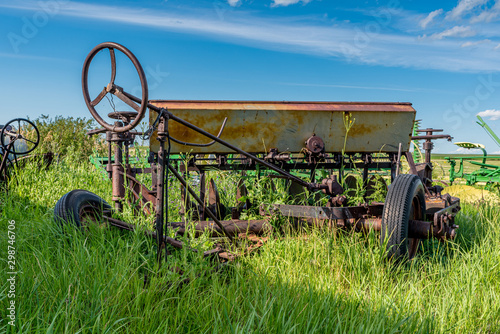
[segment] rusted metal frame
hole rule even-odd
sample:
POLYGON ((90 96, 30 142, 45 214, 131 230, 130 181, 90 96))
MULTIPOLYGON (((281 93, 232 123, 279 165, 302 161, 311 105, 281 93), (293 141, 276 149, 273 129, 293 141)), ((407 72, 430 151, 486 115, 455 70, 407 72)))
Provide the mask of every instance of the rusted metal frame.
POLYGON ((139 168, 131 167, 127 169, 134 174, 151 174, 152 170, 152 168, 139 168))
MULTIPOLYGON (((213 171, 217 170, 228 171, 255 170, 259 169, 255 165, 239 164, 227 164, 219 166, 215 165, 207 164, 196 164, 196 166, 188 167, 189 171, 213 171)), ((380 163, 373 162, 367 165, 362 162, 354 164, 352 163, 346 163, 344 169, 352 169, 356 167, 360 169, 366 169, 364 168, 373 169, 390 169, 393 163, 389 162, 378 162, 380 163)), ((306 163, 297 163, 293 164, 284 164, 280 167, 285 171, 302 170, 310 169, 310 165, 306 163)), ((340 163, 320 163, 317 168, 332 169, 337 169, 340 167, 340 163)), ((183 172, 185 168, 182 164, 181 167, 181 171, 183 172)))
POLYGON ((112 136, 112 132, 110 131, 106 131, 106 140, 108 143, 108 160, 106 166, 106 170, 108 173, 109 180, 110 179, 112 179, 112 139, 111 141, 112 136))
MULTIPOLYGON (((373 156, 374 153, 357 152, 347 153, 344 156, 351 161, 359 161, 355 163, 362 163, 373 164, 392 161, 388 154, 395 154, 392 152, 384 152, 385 156, 373 156)), ((228 163, 236 161, 243 161, 247 165, 253 164, 253 161, 249 161, 249 158, 241 157, 240 155, 236 156, 227 156, 227 154, 219 154, 214 154, 214 157, 200 157, 196 155, 192 156, 189 162, 193 164, 199 160, 217 162, 217 164, 221 164, 221 156, 224 156, 224 160, 228 163)), ((279 164, 286 162, 290 164, 302 162, 306 162, 307 156, 299 154, 292 154, 288 160, 274 160, 279 164)), ((331 155, 324 158, 324 161, 318 162, 318 164, 332 162, 340 163, 341 153, 332 153, 331 155)), ((250 152, 246 154, 257 156, 261 155, 265 160, 269 155, 271 153, 256 152, 250 152)), ((172 161, 184 161, 181 159, 172 159, 172 161)), ((201 154, 206 155, 206 152, 201 154)))
MULTIPOLYGON (((424 139, 428 140, 439 139, 447 139, 452 137, 448 135, 422 135, 420 136, 413 136, 412 135, 411 140, 420 140, 424 139)), ((432 130, 435 131, 437 130, 432 130)))
POLYGON ((205 220, 206 216, 205 210, 206 211, 207 209, 205 203, 206 203, 205 199, 206 191, 206 184, 205 186, 206 179, 206 175, 205 171, 201 171, 203 172, 200 172, 200 198, 203 204, 200 208, 200 214, 199 212, 200 218, 201 220, 205 220))
MULTIPOLYGON (((220 221, 226 230, 226 232, 233 236, 237 236, 241 233, 252 233, 256 235, 261 235, 271 230, 271 227, 266 219, 259 220, 238 220, 220 221)), ((176 222, 169 224, 173 229, 178 228, 177 234, 184 235, 189 225, 193 224, 196 236, 199 236, 206 232, 211 237, 216 237, 222 235, 222 230, 212 221, 194 221, 189 223, 183 222, 176 222)))
MULTIPOLYGON (((311 184, 285 171, 274 165, 256 157, 223 140, 200 128, 174 115, 169 111, 155 106, 147 102, 147 107, 159 113, 164 112, 171 119, 213 140, 244 156, 245 156, 262 165, 281 174, 294 181, 311 190, 317 190, 312 188, 311 184)), ((141 100, 134 96, 125 92, 122 93, 130 99, 138 103, 142 102, 141 100)))
MULTIPOLYGON (((257 165, 253 163, 248 163, 249 158, 233 157, 225 157, 223 160, 218 157, 212 158, 201 158, 196 159, 194 155, 189 162, 188 167, 201 166, 205 166, 215 168, 220 170, 225 169, 230 169, 245 170, 256 169, 257 165), (202 163, 204 164, 196 163, 199 160, 214 162, 214 164, 202 163), (239 164, 233 163, 239 161, 245 162, 239 164)), ((348 155, 348 161, 344 161, 344 168, 356 168, 389 169, 392 163, 390 156, 382 157, 374 157, 370 154, 366 153, 362 153, 359 161, 354 161, 353 157, 356 153, 348 155)), ((268 161, 285 170, 304 169, 311 169, 311 163, 306 161, 307 157, 299 156, 290 158, 287 162, 281 161, 268 161)), ((324 161, 317 163, 317 168, 333 168, 337 169, 341 167, 340 154, 335 154, 335 156, 326 158, 324 161)), ((259 153, 248 153, 258 157, 259 153)), ((173 159, 173 161, 183 161, 180 159, 173 159)))
POLYGON ((124 176, 123 155, 123 148, 124 140, 123 136, 119 133, 112 133, 111 138, 111 142, 115 142, 115 157, 113 163, 111 164, 112 184, 112 199, 115 203, 115 209, 120 212, 123 210, 123 204, 122 202, 125 196, 124 176))
POLYGON ((363 206, 341 207, 324 207, 308 206, 292 205, 272 204, 268 209, 264 209, 264 213, 269 210, 272 213, 280 213, 281 215, 299 218, 309 218, 323 220, 356 219, 360 219, 368 217, 379 217, 382 215, 383 205, 382 203, 380 204, 375 204, 363 206))
MULTIPOLYGON (((369 230, 380 231, 382 221, 380 209, 384 204, 372 206, 372 211, 379 211, 374 214, 368 214, 368 209, 364 207, 340 207, 336 208, 281 205, 272 205, 272 208, 277 209, 273 212, 305 221, 310 225, 323 226, 325 221, 335 222, 340 227, 347 227, 354 226, 357 231, 369 232, 369 230)), ((455 235, 455 229, 459 226, 453 225, 451 226, 444 224, 437 225, 433 222, 418 220, 409 220, 409 227, 408 238, 426 239, 432 237, 443 241, 447 239, 452 239, 455 235)), ((455 211, 457 206, 451 206, 437 213, 436 220, 439 220, 446 212, 455 211)))
POLYGON ((455 215, 459 212, 460 208, 460 203, 458 198, 454 203, 434 213, 433 226, 435 230, 435 234, 444 239, 453 239, 456 233, 455 229, 459 227, 453 223, 455 215))
POLYGON ((11 149, 14 144, 14 143, 12 140, 7 146, 7 150, 4 150, 2 160, 0 164, 0 175, 3 175, 4 179, 7 179, 7 171, 6 173, 7 165, 7 161, 11 159, 8 158, 9 154, 8 151, 11 149))
POLYGON ((409 174, 416 175, 418 176, 418 174, 413 157, 413 155, 409 152, 405 152, 405 156, 409 166, 410 172, 409 174))
MULTIPOLYGON (((168 168, 174 175, 179 181, 187 190, 200 206, 203 206, 203 203, 196 193, 187 183, 184 179, 171 164, 168 164, 168 168)), ((217 218, 210 210, 206 210, 207 215, 215 222, 224 234, 225 235, 232 241, 233 241, 233 237, 227 232, 225 228, 220 222, 217 218)))
MULTIPOLYGON (((450 227, 445 229, 441 231, 434 227, 432 222, 417 220, 409 220, 408 233, 408 238, 425 239, 435 238, 441 241, 448 239, 453 239, 455 233, 454 229, 450 227)), ((357 220, 356 225, 356 229, 359 231, 367 232, 371 229, 375 231, 380 231, 382 219, 380 218, 369 218, 365 219, 361 219, 357 220)))
POLYGON ((150 190, 129 173, 123 173, 127 181, 128 190, 133 194, 136 200, 140 202, 141 209, 143 209, 146 214, 152 214, 148 206, 149 202, 152 206, 153 211, 156 203, 156 192, 150 190))
POLYGON ((165 153, 165 143, 166 137, 160 134, 166 133, 166 128, 169 124, 163 118, 160 122, 158 129, 159 134, 158 139, 160 143, 160 147, 158 153, 157 173, 156 190, 156 210, 155 219, 156 237, 158 246, 158 250, 157 255, 159 262, 161 259, 161 253, 164 246, 163 244, 165 219, 164 216, 164 204, 165 194, 167 190, 165 188, 165 183, 169 181, 165 179, 166 164, 165 153))
POLYGON ((450 196, 449 194, 444 194, 446 195, 426 196, 426 212, 427 220, 434 220, 434 214, 437 212, 450 206, 456 207, 459 209, 455 212, 458 212, 460 208, 459 205, 460 201, 459 198, 450 196))
MULTIPOLYGON (((132 231, 136 231, 136 226, 108 216, 104 214, 103 218, 108 222, 110 226, 114 226, 123 230, 132 231)), ((163 243, 169 244, 175 248, 180 249, 186 247, 183 242, 182 242, 170 237, 163 236, 163 243)), ((217 248, 204 252, 204 258, 212 255, 215 253, 219 253, 222 249, 218 246, 217 248)), ((157 233, 146 230, 143 232, 146 236, 151 238, 155 240, 159 240, 158 239, 157 233)), ((198 250, 193 248, 187 247, 188 249, 194 252, 198 252, 198 250)))

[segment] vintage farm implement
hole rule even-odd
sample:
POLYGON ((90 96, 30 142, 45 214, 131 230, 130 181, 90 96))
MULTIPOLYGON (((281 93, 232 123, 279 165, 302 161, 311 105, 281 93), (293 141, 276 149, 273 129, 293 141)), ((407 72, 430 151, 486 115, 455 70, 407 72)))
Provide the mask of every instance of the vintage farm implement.
POLYGON ((29 120, 21 118, 16 118, 1 126, 0 137, 0 154, 1 158, 0 167, 0 181, 6 181, 8 177, 8 173, 9 169, 16 165, 19 166, 28 156, 39 144, 40 136, 39 132, 34 123, 29 120))
MULTIPOLYGON (((467 185, 473 185, 477 183, 485 183, 487 187, 500 182, 500 157, 496 156, 488 156, 484 145, 476 143, 464 142, 457 142, 455 145, 469 150, 474 149, 482 150, 482 156, 470 156, 444 157, 450 164, 450 175, 449 179, 451 185, 456 179, 460 178, 465 180, 467 185), (476 167, 475 171, 466 172, 464 164, 466 162, 476 167), (457 162, 458 160, 458 170, 456 170, 457 162)), ((477 123, 484 129, 500 148, 500 139, 479 115, 477 123)))
MULTIPOLYGON (((432 134, 433 128, 417 139, 427 140, 428 158, 423 164, 415 164, 409 150, 412 128, 416 112, 409 103, 306 102, 204 101, 149 101, 146 77, 138 60, 127 48, 115 43, 107 42, 96 46, 85 59, 82 76, 83 92, 87 107, 102 128, 94 130, 89 134, 105 134, 109 147, 106 169, 112 181, 114 209, 96 195, 84 190, 74 190, 63 196, 55 206, 56 219, 81 225, 87 220, 103 220, 116 227, 131 230, 136 227, 112 217, 113 210, 121 211, 128 200, 136 208, 154 216, 154 231, 147 232, 158 242, 159 256, 167 244, 179 248, 184 246, 179 240, 167 237, 166 229, 178 228, 181 233, 190 222, 197 231, 232 240, 248 234, 261 235, 266 229, 267 216, 287 216, 291 220, 316 225, 324 224, 357 231, 381 231, 381 241, 387 240, 388 257, 410 258, 415 255, 420 239, 435 238, 440 240, 453 239, 457 227, 453 219, 460 209, 459 199, 440 193, 441 187, 432 186, 432 165, 430 161, 431 140, 444 137, 432 134), (328 200, 322 206, 251 203, 246 199, 246 189, 242 181, 238 185, 238 203, 232 208, 223 208, 213 179, 206 194, 206 175, 215 170, 226 170, 267 175, 273 178, 288 180, 290 189, 322 194, 328 200), (364 201, 354 206, 348 206, 349 192, 346 174, 348 170, 360 171, 363 186, 369 187, 375 171, 386 170, 391 183, 384 203, 364 201), (95 98, 89 95, 89 65, 101 51, 109 52, 111 60, 111 80, 95 98), (116 51, 123 53, 133 64, 141 82, 141 98, 134 96, 116 84, 116 51), (167 174, 173 176, 181 185, 184 208, 184 222, 169 222, 166 198, 169 194, 167 174), (129 161, 128 150, 138 135, 149 138, 150 167, 136 169, 129 161), (117 97, 134 111, 114 111, 104 118, 96 108, 108 94, 117 97), (240 220, 240 214, 252 205, 258 204, 263 220, 240 220), (198 173, 200 189, 196 192, 185 178, 188 172, 198 173), (135 130, 149 109, 149 127, 147 131, 135 130), (152 185, 146 185, 138 181, 140 173, 151 173, 152 185), (409 174, 400 174, 402 155, 408 160, 409 174), (190 152, 186 163, 179 163, 178 156, 190 152), (319 179, 316 173, 329 170, 329 176, 319 179)), ((220 248, 207 253, 216 254, 224 260, 231 257, 220 248)))

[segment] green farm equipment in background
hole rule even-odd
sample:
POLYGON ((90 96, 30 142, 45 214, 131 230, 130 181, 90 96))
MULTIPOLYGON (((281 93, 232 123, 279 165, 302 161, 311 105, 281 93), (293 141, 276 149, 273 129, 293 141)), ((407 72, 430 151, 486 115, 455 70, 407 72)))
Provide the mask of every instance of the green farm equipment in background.
MULTIPOLYGON (((450 185, 458 178, 461 178, 465 180, 467 185, 473 185, 479 182, 485 182, 487 187, 488 187, 495 183, 500 183, 500 156, 491 157, 493 156, 488 157, 484 145, 475 143, 463 142, 457 142, 456 145, 463 148, 470 149, 480 149, 484 155, 480 156, 444 157, 450 164, 450 185), (468 173, 464 170, 464 161, 475 166, 479 166, 479 169, 468 173), (458 160, 459 162, 459 166, 458 171, 454 171, 458 160)), ((500 139, 479 115, 477 116, 479 125, 484 128, 488 134, 496 143, 500 148, 500 139)))
MULTIPOLYGON (((422 151, 421 147, 420 142, 419 140, 412 140, 413 146, 414 144, 413 157, 415 163, 422 163, 422 151)), ((421 120, 420 119, 414 121, 414 125, 413 129, 412 136, 418 136, 419 132, 420 124, 421 120)))

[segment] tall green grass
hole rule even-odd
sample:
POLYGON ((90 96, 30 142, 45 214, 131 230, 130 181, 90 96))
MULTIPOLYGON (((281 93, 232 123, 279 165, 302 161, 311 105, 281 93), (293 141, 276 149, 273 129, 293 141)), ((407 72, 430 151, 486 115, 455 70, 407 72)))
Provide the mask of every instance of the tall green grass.
MULTIPOLYGON (((139 231, 133 233, 95 227, 84 233, 69 227, 62 230, 53 220, 53 208, 57 200, 68 191, 79 188, 87 189, 110 201, 111 190, 110 183, 88 163, 63 162, 43 171, 28 167, 18 173, 7 191, 1 191, 0 248, 0 332, 17 333, 330 333, 500 333, 500 208, 480 205, 464 205, 457 219, 460 229, 455 242, 425 241, 416 259, 397 265, 387 263, 376 234, 365 235, 340 231, 316 230, 291 232, 285 237, 273 237, 257 252, 224 266, 218 266, 201 257, 201 252, 178 251, 160 268, 155 261, 156 245, 139 231), (7 224, 11 219, 16 221, 17 275, 16 295, 17 317, 15 328, 7 324, 7 224), (168 269, 173 265, 184 271, 183 276, 168 269), (190 284, 181 284, 185 278, 190 278, 190 284)), ((187 237, 184 241, 201 250, 211 247, 207 238, 198 242, 187 237)), ((234 180, 222 173, 217 176, 222 183, 234 184, 234 180)), ((126 211, 123 219, 132 222, 134 217, 126 211)), ((146 217, 139 222, 145 226, 151 223, 146 217)), ((178 195, 171 195, 171 201, 179 200, 178 195)))

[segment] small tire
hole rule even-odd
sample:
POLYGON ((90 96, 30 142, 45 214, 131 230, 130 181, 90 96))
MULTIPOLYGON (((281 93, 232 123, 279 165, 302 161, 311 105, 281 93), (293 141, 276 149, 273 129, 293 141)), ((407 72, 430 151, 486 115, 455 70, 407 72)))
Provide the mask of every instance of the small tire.
POLYGON ((95 223, 101 222, 103 216, 104 210, 112 210, 111 206, 105 201, 94 193, 80 189, 67 192, 56 204, 54 211, 54 215, 55 221, 62 225, 67 224, 72 224, 79 228, 84 228, 89 220, 95 223))
POLYGON ((419 239, 413 238, 408 238, 410 220, 420 220, 424 219, 426 210, 425 203, 425 190, 419 177, 415 175, 404 174, 398 176, 394 181, 389 188, 384 205, 382 216, 381 229, 381 243, 383 246, 387 239, 387 254, 388 258, 393 260, 410 259, 414 257, 418 249, 419 239))

